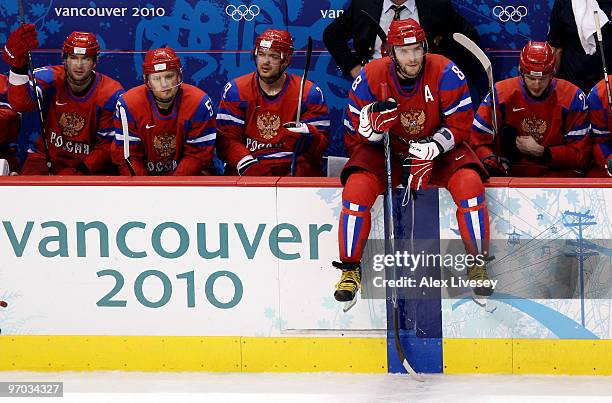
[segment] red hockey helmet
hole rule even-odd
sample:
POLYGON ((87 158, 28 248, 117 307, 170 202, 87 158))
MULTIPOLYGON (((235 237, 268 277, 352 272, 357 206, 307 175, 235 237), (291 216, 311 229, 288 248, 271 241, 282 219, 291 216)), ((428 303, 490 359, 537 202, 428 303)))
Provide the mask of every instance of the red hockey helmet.
POLYGON ((541 42, 529 41, 522 50, 520 56, 519 69, 522 74, 524 74, 536 77, 552 74, 555 69, 555 56, 552 47, 546 42, 541 42))
POLYGON ((147 76, 150 74, 172 70, 177 70, 179 75, 179 86, 182 82, 182 64, 180 59, 174 50, 169 47, 164 47, 150 50, 146 53, 144 61, 142 65, 144 83, 148 86, 148 81, 147 76))
POLYGON ((97 57, 100 51, 100 47, 97 41, 95 34, 87 32, 78 32, 74 31, 68 36, 64 42, 63 47, 63 55, 69 54, 82 55, 97 57))
POLYGON ((391 22, 387 35, 387 46, 401 46, 421 42, 426 40, 426 34, 422 27, 413 19, 408 19, 404 20, 395 20, 391 22))
POLYGON ((146 53, 144 61, 142 65, 143 75, 151 74, 153 73, 176 69, 182 72, 182 65, 180 59, 172 48, 164 47, 150 50, 146 53))
POLYGON ((259 49, 273 49, 279 51, 284 60, 289 61, 294 51, 293 39, 288 31, 276 29, 267 29, 255 39, 254 55, 256 56, 259 49))

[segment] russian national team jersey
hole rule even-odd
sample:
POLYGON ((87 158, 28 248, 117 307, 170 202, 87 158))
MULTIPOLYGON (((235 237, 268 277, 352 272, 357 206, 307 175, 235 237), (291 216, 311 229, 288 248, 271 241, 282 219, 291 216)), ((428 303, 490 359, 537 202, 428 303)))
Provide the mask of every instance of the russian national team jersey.
MULTIPOLYGON (((521 77, 514 77, 496 83, 495 88, 498 111, 497 119, 501 134, 502 156, 510 160, 512 166, 539 167, 543 171, 547 171, 551 168, 576 170, 584 168, 590 155, 588 108, 586 97, 578 87, 564 80, 552 79, 550 93, 540 100, 536 100, 527 94, 524 82, 521 77), (515 145, 516 136, 532 136, 538 144, 550 149, 552 161, 544 163, 535 158, 521 155, 515 145)), ((473 122, 473 131, 470 143, 481 160, 493 154, 493 130, 490 94, 488 94, 480 105, 473 122)), ((528 168, 524 172, 536 172, 528 168)), ((512 170, 513 175, 522 174, 512 170)))
POLYGON ((112 151, 114 163, 119 166, 120 174, 130 175, 124 159, 123 147, 126 134, 123 129, 120 116, 120 108, 124 108, 128 120, 129 136, 130 160, 137 175, 200 175, 211 167, 216 139, 215 114, 212 99, 203 91, 194 86, 183 83, 178 90, 171 113, 166 116, 160 114, 151 92, 144 84, 129 90, 119 98, 114 118, 116 136, 112 151))
MULTIPOLYGON (((91 173, 103 172, 111 166, 110 147, 114 133, 112 116, 118 96, 123 93, 123 88, 118 82, 103 74, 95 73, 94 81, 89 90, 82 96, 78 97, 74 95, 68 85, 64 67, 59 65, 45 67, 35 70, 35 76, 43 97, 43 107, 47 140, 51 161, 58 166, 73 168, 82 161, 88 168, 91 173)), ((14 109, 20 112, 36 111, 36 103, 29 85, 23 82, 24 76, 27 83, 27 76, 16 75, 21 84, 15 85, 12 81, 9 87, 9 100, 14 109)), ((45 153, 40 134, 34 144, 34 152, 45 153)))
POLYGON ((595 85, 588 96, 592 129, 591 134, 593 142, 593 158, 597 167, 605 167, 607 159, 612 155, 612 136, 610 128, 611 121, 610 116, 610 107, 608 102, 605 81, 601 80, 598 84, 595 85))
POLYGON ((7 94, 8 90, 8 78, 4 75, 0 75, 0 147, 8 145, 16 141, 17 139, 19 128, 19 115, 14 111, 9 103, 7 94))
POLYGON ((345 130, 345 144, 350 155, 352 146, 369 141, 357 132, 359 125, 359 113, 364 106, 376 101, 392 98, 398 103, 399 118, 390 130, 394 154, 408 154, 409 143, 432 135, 442 127, 447 128, 453 135, 455 144, 462 142, 468 134, 473 116, 472 103, 464 74, 453 62, 443 56, 435 54, 426 54, 424 69, 410 89, 400 86, 393 61, 388 57, 372 61, 365 66, 353 83, 349 96, 349 102, 343 118, 345 130))
MULTIPOLYGON (((257 74, 253 72, 230 81, 225 87, 218 110, 217 123, 219 134, 218 149, 219 157, 229 165, 229 173, 234 172, 241 161, 256 158, 265 163, 284 165, 288 174, 293 151, 284 147, 283 140, 285 132, 282 124, 295 121, 297 112, 297 103, 301 77, 288 73, 284 86, 280 93, 272 99, 265 96, 259 86, 257 74)), ((299 158, 305 158, 314 165, 320 166, 321 158, 327 146, 330 121, 327 107, 321 89, 310 81, 306 81, 302 99, 302 111, 301 122, 308 124, 309 130, 313 137, 311 151, 299 158)))

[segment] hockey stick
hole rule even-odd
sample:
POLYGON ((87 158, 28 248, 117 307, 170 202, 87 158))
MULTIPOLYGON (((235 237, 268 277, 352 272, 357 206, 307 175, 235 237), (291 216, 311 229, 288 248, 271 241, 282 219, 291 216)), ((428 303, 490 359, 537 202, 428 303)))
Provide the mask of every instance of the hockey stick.
MULTIPOLYGON (((310 63, 312 51, 312 39, 309 35, 307 42, 306 60, 303 74, 301 80, 300 86, 297 106, 296 123, 299 124, 300 122, 302 111, 302 101, 303 93, 308 73, 310 67, 310 63)), ((293 153, 291 161, 291 165, 290 172, 291 176, 295 176, 296 163, 298 151, 301 146, 303 142, 303 136, 301 136, 296 143, 293 153)))
POLYGON ((369 19, 373 26, 376 30, 377 35, 381 40, 383 45, 385 44, 387 40, 387 36, 385 32, 379 24, 379 22, 371 15, 365 10, 362 9, 361 12, 369 19))
POLYGON ((489 89, 491 97, 493 133, 495 153, 500 164, 501 164, 501 140, 499 137, 499 129, 497 119, 497 103, 495 95, 495 90, 492 66, 490 59, 486 55, 479 46, 466 36, 460 33, 454 33, 452 38, 475 56, 481 64, 485 71, 488 79, 489 89))
POLYGON ((129 139, 129 128, 126 114, 125 110, 123 106, 119 106, 120 117, 121 121, 124 139, 123 143, 124 159, 127 165, 129 171, 132 177, 136 175, 135 171, 132 165, 130 160, 129 139))
MULTIPOLYGON (((384 199, 384 211, 385 215, 384 219, 385 237, 385 255, 395 256, 395 244, 393 208, 393 198, 394 194, 393 190, 392 179, 391 144, 389 131, 386 131, 383 138, 384 142, 385 164, 387 184, 384 199)), ((393 321, 394 334, 395 344, 400 361, 408 373, 417 381, 422 382, 422 378, 411 366, 405 356, 401 343, 399 332, 399 319, 398 292, 396 287, 392 287, 393 321)), ((387 98, 387 83, 381 83, 382 97, 385 101, 387 98)), ((391 268, 393 280, 397 280, 396 267, 391 268)))
MULTIPOLYGON (((46 134, 43 111, 42 104, 42 95, 38 91, 37 81, 35 76, 31 52, 27 51, 28 63, 27 64, 29 77, 34 90, 39 119, 39 123, 41 132, 42 140, 45 156, 45 161, 49 176, 53 176, 53 168, 46 134)), ((18 6, 20 19, 20 23, 24 25, 26 24, 25 19, 25 13, 23 4, 23 0, 18 0, 18 6)))
POLYGON ((594 16, 596 31, 596 38, 601 56, 602 68, 603 68, 604 78, 608 101, 609 105, 608 110, 608 123, 609 131, 612 124, 612 115, 611 117, 612 109, 612 97, 608 75, 603 45, 603 39, 601 30, 601 26, 599 16, 597 11, 594 11, 594 16))

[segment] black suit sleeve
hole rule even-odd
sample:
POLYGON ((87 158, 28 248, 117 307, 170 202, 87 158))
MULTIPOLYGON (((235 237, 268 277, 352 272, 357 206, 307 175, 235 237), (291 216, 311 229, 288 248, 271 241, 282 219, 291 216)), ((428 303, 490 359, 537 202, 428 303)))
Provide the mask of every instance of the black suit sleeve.
POLYGON ((565 3, 559 0, 555 0, 551 13, 549 24, 549 31, 547 36, 547 40, 550 44, 552 46, 556 48, 564 48, 566 43, 565 32, 563 24, 562 13, 563 8, 568 6, 562 3, 565 3))
POLYGON ((347 9, 333 21, 330 24, 324 31, 323 36, 323 40, 328 50, 337 64, 344 74, 349 75, 352 68, 360 64, 359 59, 355 53, 351 51, 348 45, 348 41, 355 38, 353 15, 354 9, 352 2, 347 9))

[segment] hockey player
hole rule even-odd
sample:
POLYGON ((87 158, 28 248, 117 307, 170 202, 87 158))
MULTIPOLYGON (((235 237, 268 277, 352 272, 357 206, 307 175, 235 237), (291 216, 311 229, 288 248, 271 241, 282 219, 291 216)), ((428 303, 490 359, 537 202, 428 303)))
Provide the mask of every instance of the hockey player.
POLYGON ((328 111, 320 88, 310 81, 306 81, 303 93, 301 122, 295 122, 301 77, 285 72, 291 61, 294 49, 293 40, 287 30, 268 29, 255 39, 254 56, 257 71, 234 79, 225 86, 217 117, 219 137, 218 142, 219 157, 226 162, 226 174, 256 176, 284 176, 290 173, 292 154, 297 152, 295 176, 322 176, 321 160, 328 143, 329 118, 328 111))
POLYGON ((17 156, 17 151, 14 144, 17 140, 21 122, 19 114, 14 111, 8 102, 7 96, 8 84, 8 78, 4 75, 0 75, 0 159, 5 160, 12 172, 18 172, 19 168, 19 162, 17 156))
MULTIPOLYGON (((433 185, 445 187, 449 190, 457 206, 456 215, 462 239, 469 255, 488 254, 489 226, 482 178, 486 177, 486 171, 471 149, 463 140, 468 135, 473 117, 472 104, 464 74, 452 61, 440 55, 427 53, 426 33, 416 21, 409 19, 392 21, 387 38, 387 52, 389 56, 368 63, 353 83, 344 117, 345 142, 350 158, 342 172, 341 179, 344 186, 339 227, 340 262, 333 262, 333 266, 343 271, 334 295, 337 301, 351 301, 360 287, 361 272, 360 265, 363 249, 370 231, 371 219, 370 210, 377 197, 385 191, 387 184, 383 143, 384 132, 388 131, 391 138, 393 186, 403 182, 407 192, 433 185)), ((485 266, 472 266, 468 272, 469 279, 484 280, 488 278, 485 266)), ((479 288, 474 290, 477 295, 491 295, 491 288, 479 288)))
POLYGON ((578 87, 564 80, 554 78, 555 57, 552 49, 547 42, 530 42, 521 50, 519 67, 520 76, 507 79, 495 84, 498 109, 497 121, 500 129, 501 153, 500 159, 495 156, 493 142, 492 109, 490 103, 490 93, 484 99, 477 112, 473 122, 473 131, 470 141, 473 148, 491 175, 500 176, 508 175, 534 177, 572 177, 581 176, 588 163, 590 155, 590 139, 588 135, 589 122, 586 96, 578 87))
POLYGON ((591 125, 591 137, 593 142, 592 155, 592 165, 587 174, 588 177, 605 177, 612 176, 612 134, 610 128, 610 106, 607 97, 606 81, 602 80, 593 87, 588 96, 591 125))
MULTIPOLYGON (((63 65, 49 66, 37 69, 35 75, 43 100, 43 111, 46 134, 46 140, 39 135, 29 153, 22 169, 22 174, 48 174, 43 140, 47 142, 54 174, 65 175, 107 173, 111 166, 110 147, 113 134, 113 126, 112 117, 118 96, 123 92, 122 86, 114 80, 95 71, 100 48, 95 35, 91 33, 81 32, 73 32, 65 40, 62 51, 63 65)), ((37 33, 33 24, 19 26, 9 37, 4 49, 3 58, 11 67, 8 96, 11 106, 18 112, 28 112, 36 109, 36 102, 28 84, 27 67, 27 52, 38 47, 37 33)))
POLYGON ((130 160, 136 175, 201 175, 209 169, 213 159, 216 134, 214 109, 212 100, 205 92, 194 86, 182 82, 182 63, 173 49, 166 47, 148 51, 142 64, 144 84, 129 90, 119 98, 114 118, 116 135, 112 150, 113 162, 119 166, 120 174, 130 175, 123 151, 125 137, 129 135, 130 160), (125 134, 121 119, 122 109, 127 117, 129 132, 125 134))

